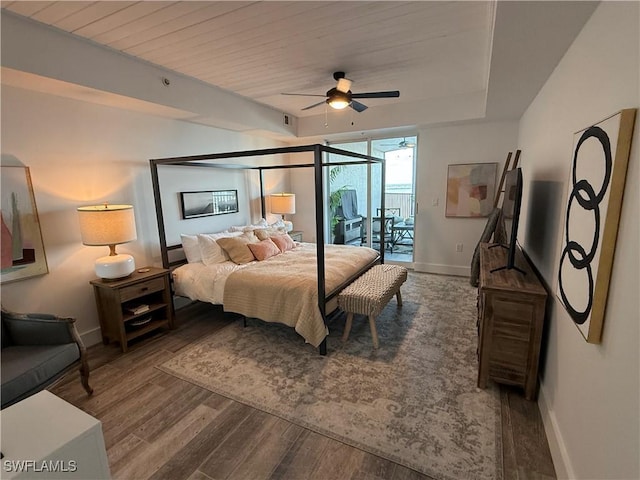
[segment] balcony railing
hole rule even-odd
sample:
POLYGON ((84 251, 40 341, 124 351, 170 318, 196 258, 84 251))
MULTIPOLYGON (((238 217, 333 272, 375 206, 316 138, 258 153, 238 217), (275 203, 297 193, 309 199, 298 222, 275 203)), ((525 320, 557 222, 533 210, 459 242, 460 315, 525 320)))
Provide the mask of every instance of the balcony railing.
POLYGON ((414 216, 414 195, 411 193, 385 193, 385 208, 400 208, 400 217, 405 218, 414 216))

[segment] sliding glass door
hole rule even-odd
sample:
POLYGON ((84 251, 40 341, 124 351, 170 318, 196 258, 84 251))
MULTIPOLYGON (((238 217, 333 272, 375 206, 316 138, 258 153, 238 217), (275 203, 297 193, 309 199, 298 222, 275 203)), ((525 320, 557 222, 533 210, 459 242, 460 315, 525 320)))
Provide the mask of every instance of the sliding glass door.
POLYGON ((378 139, 371 140, 371 155, 385 159, 385 183, 384 188, 385 210, 385 216, 392 219, 388 227, 391 233, 391 241, 385 256, 385 261, 412 262, 414 257, 415 181, 415 168, 417 145, 417 137, 413 136, 378 139))
POLYGON ((400 262, 413 262, 414 255, 415 183, 415 171, 417 144, 417 136, 408 136, 364 140, 352 142, 332 143, 334 147, 350 151, 368 154, 385 159, 385 186, 380 185, 380 165, 366 165, 339 167, 330 167, 328 192, 330 208, 329 212, 332 230, 334 235, 330 241, 337 243, 361 244, 378 248, 382 235, 386 246, 385 261, 400 262), (380 202, 380 192, 382 188, 384 192, 384 223, 380 202), (346 197, 347 210, 346 215, 341 205, 342 196, 346 197), (357 239, 356 229, 361 233, 357 239))

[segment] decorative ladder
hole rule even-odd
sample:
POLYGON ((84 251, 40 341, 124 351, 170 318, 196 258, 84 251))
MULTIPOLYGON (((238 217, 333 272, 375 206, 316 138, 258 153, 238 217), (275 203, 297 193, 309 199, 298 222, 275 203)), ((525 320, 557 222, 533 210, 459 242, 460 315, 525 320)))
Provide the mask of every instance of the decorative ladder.
MULTIPOLYGON (((510 169, 509 167, 513 152, 508 152, 508 153, 500 180, 498 188, 496 194, 493 207, 496 208, 499 204, 500 195, 504 193, 504 182, 506 174, 510 169)), ((515 155, 511 169, 515 169, 518 164, 521 151, 520 149, 517 149, 515 155)))

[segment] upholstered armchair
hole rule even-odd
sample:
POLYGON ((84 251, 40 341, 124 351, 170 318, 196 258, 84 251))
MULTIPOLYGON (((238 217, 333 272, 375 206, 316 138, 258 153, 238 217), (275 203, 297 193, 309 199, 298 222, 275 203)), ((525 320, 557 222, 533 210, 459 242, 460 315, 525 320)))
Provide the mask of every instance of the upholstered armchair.
POLYGON ((3 306, 1 316, 1 404, 3 408, 19 401, 47 387, 69 370, 79 365, 82 385, 90 396, 93 392, 89 384, 89 370, 86 350, 75 326, 75 319, 46 314, 32 313, 24 314, 7 311, 3 306))

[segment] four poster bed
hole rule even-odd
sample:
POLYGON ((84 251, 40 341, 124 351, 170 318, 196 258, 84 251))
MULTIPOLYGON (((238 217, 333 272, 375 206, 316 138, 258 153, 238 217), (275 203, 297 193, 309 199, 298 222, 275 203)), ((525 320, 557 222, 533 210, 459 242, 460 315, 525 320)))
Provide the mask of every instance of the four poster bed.
MULTIPOLYGON (((325 233, 323 188, 325 167, 343 165, 380 164, 381 185, 384 185, 384 160, 366 155, 349 152, 322 145, 312 145, 157 159, 151 159, 150 163, 163 267, 172 269, 175 294, 193 299, 222 305, 224 310, 269 322, 281 323, 292 327, 309 343, 318 348, 321 354, 326 355, 327 317, 337 306, 337 294, 376 263, 384 262, 384 242, 380 243, 379 251, 364 247, 286 242, 279 233, 270 235, 263 233, 270 240, 262 240, 260 246, 269 247, 274 241, 279 247, 283 241, 287 246, 267 256, 255 255, 262 261, 224 261, 212 264, 182 260, 170 260, 171 254, 184 248, 182 244, 168 245, 165 228, 166 224, 162 203, 162 191, 158 169, 174 166, 214 169, 242 169, 258 171, 260 179, 260 203, 262 218, 266 218, 263 178, 264 171, 275 169, 314 168, 315 196, 316 239, 325 239, 325 233), (255 158, 286 154, 292 154, 313 153, 313 163, 246 166, 242 165, 214 163, 220 160, 255 158), (330 161, 323 159, 324 153, 339 156, 343 161, 330 161)), ((209 239, 198 234, 198 240, 224 244, 219 235, 211 235, 209 239)), ((235 243, 247 242, 252 252, 257 250, 255 240, 236 240, 235 243)), ((381 192, 380 205, 384 213, 384 196, 381 192)), ((233 236, 254 234, 247 232, 233 236)))

